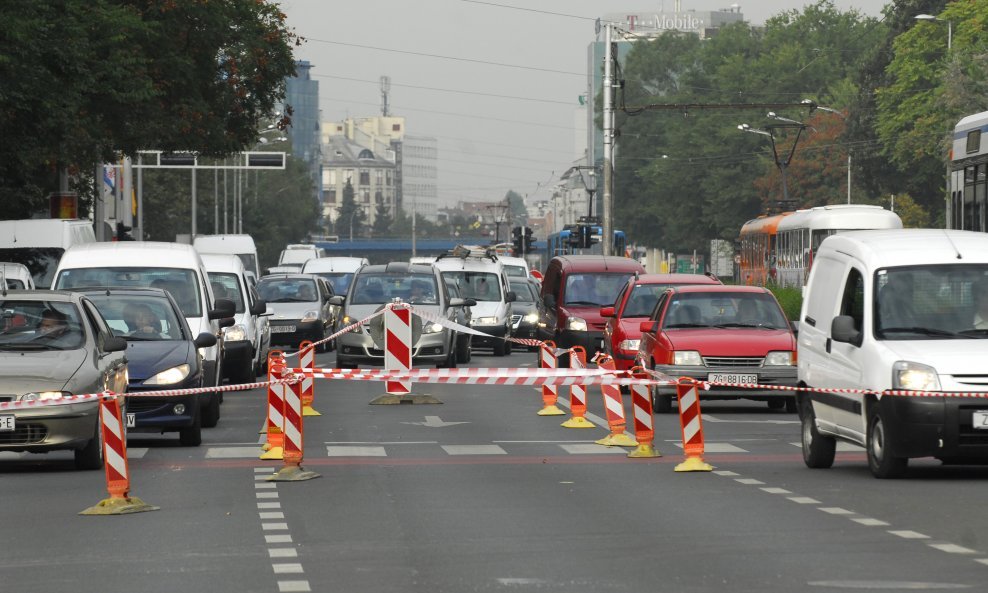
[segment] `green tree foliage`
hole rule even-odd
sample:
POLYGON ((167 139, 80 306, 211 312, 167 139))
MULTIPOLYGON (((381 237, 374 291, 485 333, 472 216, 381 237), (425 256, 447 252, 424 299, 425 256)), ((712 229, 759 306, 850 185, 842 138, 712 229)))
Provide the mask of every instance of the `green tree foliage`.
POLYGON ((383 236, 388 234, 395 220, 391 217, 389 207, 383 204, 379 204, 376 208, 374 222, 372 226, 372 232, 374 236, 383 236))
POLYGON ((82 177, 91 177, 97 162, 112 161, 116 151, 132 154, 139 149, 190 150, 212 155, 230 154, 256 142, 258 125, 284 96, 284 79, 295 71, 291 45, 298 40, 285 25, 285 17, 274 3, 263 1, 250 2, 179 0, 152 3, 145 0, 64 0, 57 2, 0 2, 0 136, 0 199, 4 199, 6 217, 16 213, 11 207, 30 210, 39 206, 39 198, 54 186, 57 171, 63 167, 82 177))
POLYGON ((338 213, 335 225, 337 235, 343 237, 350 237, 351 235, 355 238, 361 235, 362 228, 367 218, 366 214, 362 208, 356 203, 355 196, 355 191, 350 180, 348 178, 342 192, 341 205, 337 208, 338 213))
POLYGON ((521 224, 527 221, 528 213, 523 197, 513 190, 509 190, 506 194, 504 199, 509 204, 508 212, 506 220, 516 224, 521 224))

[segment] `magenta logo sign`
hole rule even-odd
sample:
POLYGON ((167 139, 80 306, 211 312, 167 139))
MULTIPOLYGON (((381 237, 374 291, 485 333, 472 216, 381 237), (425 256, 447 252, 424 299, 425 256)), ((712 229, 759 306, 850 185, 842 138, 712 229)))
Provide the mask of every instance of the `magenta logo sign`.
POLYGON ((636 14, 625 15, 628 26, 630 31, 664 31, 669 30, 692 31, 698 31, 704 28, 704 20, 691 13, 663 13, 650 15, 636 14))

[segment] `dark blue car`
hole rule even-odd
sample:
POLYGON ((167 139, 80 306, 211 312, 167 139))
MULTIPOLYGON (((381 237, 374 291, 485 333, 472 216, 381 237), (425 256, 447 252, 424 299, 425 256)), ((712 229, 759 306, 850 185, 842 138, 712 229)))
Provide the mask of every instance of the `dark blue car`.
POLYGON ((129 376, 126 421, 129 432, 178 432, 180 443, 185 446, 198 446, 201 442, 201 424, 199 399, 204 395, 168 396, 158 397, 140 394, 169 389, 199 388, 203 386, 204 377, 202 357, 197 349, 215 345, 217 337, 207 332, 194 337, 179 307, 167 291, 150 288, 113 288, 83 291, 96 306, 116 336, 126 339, 129 376))

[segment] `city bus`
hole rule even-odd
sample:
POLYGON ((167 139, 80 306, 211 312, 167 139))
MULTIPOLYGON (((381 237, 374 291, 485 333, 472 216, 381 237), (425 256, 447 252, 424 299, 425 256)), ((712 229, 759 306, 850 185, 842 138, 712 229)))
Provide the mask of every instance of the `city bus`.
POLYGON ((966 116, 955 126, 950 154, 949 175, 949 196, 945 218, 946 228, 978 231, 983 232, 988 231, 988 197, 986 197, 986 174, 988 174, 988 143, 985 139, 988 135, 988 111, 966 116))

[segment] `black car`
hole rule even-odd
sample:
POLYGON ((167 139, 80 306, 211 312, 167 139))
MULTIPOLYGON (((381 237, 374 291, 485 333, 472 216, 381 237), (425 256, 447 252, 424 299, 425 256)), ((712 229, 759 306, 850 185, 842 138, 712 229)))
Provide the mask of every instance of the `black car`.
MULTIPOLYGON (((540 286, 534 279, 509 276, 510 288, 518 297, 511 305, 511 316, 510 320, 512 329, 511 336, 518 338, 539 339, 539 321, 542 316, 544 306, 539 296, 540 286)), ((537 350, 536 346, 530 346, 530 350, 537 350)))
MULTIPOLYGON (((150 288, 111 288, 84 292, 96 306, 115 335, 123 338, 128 342, 126 351, 129 373, 128 394, 143 393, 169 389, 200 388, 204 383, 203 359, 198 349, 214 345, 217 337, 207 332, 193 336, 181 310, 167 291, 150 288)), ((200 394, 175 397, 141 396, 128 397, 126 415, 127 428, 132 432, 178 432, 180 443, 186 446, 198 446, 201 442, 200 394)))

